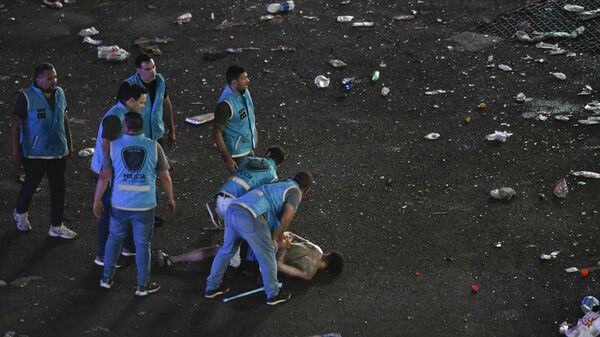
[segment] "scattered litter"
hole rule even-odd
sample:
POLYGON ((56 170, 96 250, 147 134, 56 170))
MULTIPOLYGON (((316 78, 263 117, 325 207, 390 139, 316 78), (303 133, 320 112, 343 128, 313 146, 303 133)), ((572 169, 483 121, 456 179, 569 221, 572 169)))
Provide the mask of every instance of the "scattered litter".
POLYGON ((129 55, 129 53, 123 49, 116 45, 111 46, 102 46, 98 47, 98 52, 97 50, 98 58, 101 59, 120 61, 123 61, 127 59, 129 55))
POLYGON ((577 54, 574 52, 568 52, 566 55, 566 57, 575 57, 577 54))
POLYGON ((186 117, 185 121, 191 124, 198 125, 206 123, 211 121, 214 120, 214 113, 205 113, 207 114, 202 114, 190 117, 186 117))
POLYGON ((274 14, 280 12, 284 13, 293 10, 295 6, 294 1, 285 1, 287 2, 276 3, 272 3, 267 6, 267 11, 270 13, 274 14))
POLYGON ((83 37, 95 35, 99 33, 99 31, 94 27, 89 27, 91 28, 86 28, 81 30, 78 34, 83 37))
POLYGON ((23 277, 15 279, 12 283, 11 281, 11 286, 21 287, 22 288, 28 285, 28 283, 32 282, 33 281, 43 280, 43 277, 39 276, 26 276, 28 277, 23 277))
POLYGON ((448 91, 439 89, 438 90, 428 91, 425 92, 426 95, 434 95, 446 93, 448 91))
POLYGON ((157 6, 153 5, 149 5, 148 4, 147 9, 151 10, 155 10, 158 9, 157 6))
POLYGON ((339 22, 344 23, 351 22, 353 20, 354 16, 337 16, 336 20, 339 22))
POLYGON ((599 309, 595 307, 600 306, 600 302, 596 297, 592 296, 586 296, 582 299, 580 307, 583 313, 587 313, 595 309, 599 309))
POLYGON ((511 133, 504 131, 498 131, 496 130, 493 134, 489 134, 485 136, 485 139, 489 141, 495 141, 506 142, 507 138, 513 135, 513 133, 511 133))
POLYGON ((243 26, 246 24, 242 22, 237 22, 225 20, 215 27, 216 30, 222 30, 238 26, 243 26))
POLYGON ((159 47, 158 48, 158 43, 163 44, 174 41, 174 39, 170 38, 152 38, 152 39, 144 37, 140 37, 134 41, 134 45, 135 45, 141 48, 146 52, 151 53, 155 55, 163 55, 159 47))
POLYGON ((502 248, 502 242, 496 242, 495 244, 494 242, 494 247, 497 248, 502 248))
POLYGON ((556 78, 560 80, 566 80, 567 77, 566 76, 564 73, 556 72, 550 72, 549 74, 553 75, 556 78))
POLYGON ((600 329, 600 314, 594 311, 588 311, 582 318, 578 320, 577 324, 569 328, 569 325, 565 322, 561 323, 559 330, 560 333, 564 334, 568 337, 586 337, 597 336, 600 329))
POLYGON ((527 98, 524 93, 520 92, 522 93, 517 94, 517 96, 515 98, 516 101, 521 103, 531 101, 531 98, 527 98))
POLYGON ((584 120, 578 120, 578 123, 586 125, 593 125, 600 124, 600 117, 595 116, 591 116, 584 120))
POLYGON ((175 21, 178 25, 182 25, 184 23, 188 23, 190 22, 192 18, 192 14, 188 12, 177 17, 175 21))
POLYGON ((265 15, 260 17, 260 21, 268 21, 274 19, 275 16, 273 15, 265 15))
POLYGON ((565 272, 570 273, 578 272, 580 270, 576 267, 568 267, 570 268, 565 268, 565 272))
POLYGON ((510 66, 502 64, 501 64, 499 66, 498 64, 498 68, 501 70, 506 71, 512 71, 512 68, 510 66))
POLYGON ((501 187, 503 188, 495 189, 490 191, 490 196, 495 199, 502 200, 510 200, 515 194, 515 190, 509 187, 501 187))
POLYGON ((547 61, 547 60, 543 58, 538 58, 540 59, 535 59, 535 62, 540 63, 546 63, 547 61))
POLYGON ((381 92, 381 96, 385 97, 390 93, 390 89, 387 87, 382 87, 381 92))
POLYGON ((99 326, 94 326, 96 327, 92 327, 89 329, 84 331, 84 333, 95 333, 101 331, 99 332, 103 332, 107 333, 111 330, 105 327, 99 326))
POLYGON ((543 49, 548 49, 550 50, 555 49, 559 49, 558 46, 558 44, 551 44, 543 42, 538 42, 540 43, 536 44, 536 48, 543 49))
POLYGON ((591 86, 590 85, 586 85, 578 95, 580 96, 587 95, 591 95, 593 90, 591 86))
POLYGON ((600 102, 596 101, 592 101, 594 102, 589 103, 584 106, 584 109, 587 110, 591 111, 600 110, 600 102))
POLYGON ((431 140, 435 140, 439 138, 440 136, 440 134, 438 133, 430 133, 423 137, 426 139, 431 140))
POLYGON ((578 13, 584 11, 585 8, 583 6, 568 4, 567 4, 563 7, 566 11, 578 13))
POLYGON ((415 19, 415 15, 396 15, 398 16, 394 16, 394 19, 398 21, 402 21, 413 20, 415 19))
POLYGON ((582 277, 588 277, 589 275, 589 269, 585 268, 587 269, 582 269, 581 268, 580 273, 582 277))
POLYGON ((352 26, 355 27, 370 27, 374 26, 374 22, 368 22, 362 21, 364 22, 353 22, 352 26))
POLYGON ((380 77, 380 72, 376 70, 374 71, 373 72, 371 78, 371 82, 374 83, 378 81, 380 77))
POLYGON ((95 40, 88 36, 85 36, 83 40, 83 43, 86 43, 94 45, 99 45, 103 43, 103 41, 101 40, 95 40))
MULTIPOLYGON (((284 45, 280 45, 278 46, 269 50, 274 51, 291 52, 297 51, 296 50, 296 48, 292 47, 282 46, 284 45)), ((247 48, 245 49, 249 49, 251 48, 247 48)), ((258 49, 257 47, 256 49, 258 49)))
POLYGON ((542 253, 540 256, 540 259, 543 260, 555 260, 560 252, 561 251, 554 251, 549 254, 542 253))
POLYGON ((471 293, 473 294, 477 294, 479 292, 480 288, 480 286, 476 284, 472 284, 471 287, 471 293))
POLYGON ((600 179, 600 173, 593 172, 589 171, 575 171, 571 173, 571 175, 581 177, 587 178, 600 179))
POLYGON ((93 148, 84 148, 78 152, 78 156, 81 157, 88 157, 93 155, 95 151, 95 149, 93 148))
POLYGON ((557 180, 552 190, 553 194, 559 198, 565 198, 567 195, 569 191, 566 179, 565 177, 562 177, 557 180))
POLYGON ((329 59, 329 64, 335 68, 342 68, 347 66, 347 65, 344 61, 337 59, 331 59, 330 61, 329 59))
POLYGON ((0 288, 2 287, 6 287, 7 285, 6 281, 2 280, 0 280, 0 288))
POLYGON ((570 120, 569 116, 561 115, 555 115, 554 118, 559 121, 566 122, 568 122, 570 120))
POLYGON ((422 275, 423 274, 419 271, 416 271, 415 273, 415 277, 416 275, 417 277, 422 275))
POLYGON ((320 88, 324 88, 328 87, 330 83, 330 79, 322 75, 318 75, 314 80, 315 85, 320 88))

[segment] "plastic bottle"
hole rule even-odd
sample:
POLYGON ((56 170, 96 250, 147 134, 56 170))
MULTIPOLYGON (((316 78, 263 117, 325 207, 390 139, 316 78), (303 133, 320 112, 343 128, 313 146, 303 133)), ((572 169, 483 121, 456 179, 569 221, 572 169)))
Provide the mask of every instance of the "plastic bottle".
POLYGON ((585 313, 586 313, 593 310, 594 308, 595 307, 600 306, 600 301, 596 298, 593 296, 586 296, 582 299, 581 304, 581 310, 585 313))
POLYGON ((380 72, 378 71, 374 71, 372 74, 371 80, 373 83, 378 81, 380 76, 380 72))
POLYGON ((101 59, 121 61, 125 60, 130 55, 126 51, 122 49, 118 46, 116 45, 112 45, 114 46, 102 46, 98 47, 98 58, 101 59))
POLYGON ((294 1, 285 1, 287 2, 275 3, 269 4, 267 7, 267 12, 275 14, 273 13, 284 12, 282 13, 288 12, 294 9, 295 5, 294 6, 294 1))

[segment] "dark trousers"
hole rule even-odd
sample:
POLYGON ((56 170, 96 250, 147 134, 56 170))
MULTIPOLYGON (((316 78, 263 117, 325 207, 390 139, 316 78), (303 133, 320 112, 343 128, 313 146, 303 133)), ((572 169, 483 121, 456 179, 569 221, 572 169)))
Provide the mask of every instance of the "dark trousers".
POLYGON ((45 175, 47 176, 50 188, 51 204, 51 226, 59 226, 63 223, 63 218, 65 199, 65 185, 66 157, 59 159, 35 159, 23 158, 23 164, 25 175, 25 181, 22 185, 17 199, 16 208, 16 213, 24 213, 28 211, 35 190, 38 186, 45 175))
MULTIPOLYGON (((111 185, 107 187, 102 197, 103 210, 98 222, 98 256, 104 257, 106 245, 109 235, 109 231, 110 215, 112 207, 111 206, 111 200, 112 190, 113 186, 111 181, 111 185)), ((135 251, 132 235, 130 231, 124 241, 124 247, 131 252, 135 251)), ((95 187, 99 178, 98 174, 94 174, 95 187)))

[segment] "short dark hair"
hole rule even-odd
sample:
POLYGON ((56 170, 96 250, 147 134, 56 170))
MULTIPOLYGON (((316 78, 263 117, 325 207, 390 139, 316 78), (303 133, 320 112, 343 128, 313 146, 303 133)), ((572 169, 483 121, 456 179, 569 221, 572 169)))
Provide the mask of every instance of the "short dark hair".
POLYGON ((302 171, 302 172, 297 173, 293 179, 295 181, 298 183, 301 189, 310 188, 312 185, 314 180, 312 175, 310 172, 306 171, 302 171))
POLYGON ((36 79, 46 71, 55 69, 53 65, 49 63, 45 62, 38 64, 35 68, 34 72, 35 76, 36 79))
POLYGON ((246 72, 242 67, 236 65, 232 65, 227 69, 226 74, 226 79, 228 86, 234 80, 238 80, 243 73, 246 72))
POLYGON ((148 62, 152 60, 152 58, 147 54, 142 53, 136 57, 134 61, 135 63, 136 68, 141 68, 142 63, 145 62, 147 63, 148 62))
POLYGON ((279 146, 269 146, 266 151, 268 152, 268 157, 274 160, 275 164, 278 166, 284 161, 286 154, 283 148, 279 146))
POLYGON ((327 254, 325 258, 326 262, 326 266, 325 269, 334 274, 339 274, 342 272, 344 263, 344 258, 342 254, 338 252, 334 251, 333 251, 328 254, 327 254))
POLYGON ((124 117, 124 123, 130 131, 141 131, 143 128, 143 120, 141 114, 134 112, 127 112, 124 117))
POLYGON ((140 97, 143 94, 147 94, 147 89, 143 87, 136 84, 132 84, 124 83, 120 88, 118 95, 118 98, 120 102, 124 103, 130 99, 131 98, 135 99, 137 101, 140 97))

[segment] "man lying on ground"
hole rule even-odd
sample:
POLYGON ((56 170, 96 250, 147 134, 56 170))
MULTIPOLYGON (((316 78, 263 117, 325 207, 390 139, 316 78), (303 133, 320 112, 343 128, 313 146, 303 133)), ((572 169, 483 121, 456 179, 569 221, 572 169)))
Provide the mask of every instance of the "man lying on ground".
MULTIPOLYGON (((335 274, 339 274, 342 270, 344 261, 343 257, 340 253, 333 251, 324 255, 322 249, 317 245, 290 232, 285 232, 283 242, 277 253, 277 262, 278 272, 293 277, 298 277, 307 280, 312 279, 320 269, 327 270, 335 274)), ((220 247, 204 247, 197 249, 178 255, 171 256, 159 250, 157 256, 158 263, 160 267, 170 267, 175 264, 197 262, 204 261, 215 256, 220 247)))

